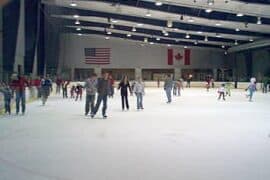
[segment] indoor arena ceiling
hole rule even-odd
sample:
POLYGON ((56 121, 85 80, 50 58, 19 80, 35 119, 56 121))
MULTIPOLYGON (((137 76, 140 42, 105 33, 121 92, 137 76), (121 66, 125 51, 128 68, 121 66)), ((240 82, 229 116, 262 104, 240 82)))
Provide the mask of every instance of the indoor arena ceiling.
POLYGON ((63 31, 68 33, 101 35, 108 38, 108 36, 139 41, 146 43, 166 44, 184 46, 194 46, 226 49, 255 41, 270 39, 270 0, 173 0, 99 0, 95 1, 91 0, 44 0, 43 2, 51 7, 50 14, 51 17, 63 23, 63 31))

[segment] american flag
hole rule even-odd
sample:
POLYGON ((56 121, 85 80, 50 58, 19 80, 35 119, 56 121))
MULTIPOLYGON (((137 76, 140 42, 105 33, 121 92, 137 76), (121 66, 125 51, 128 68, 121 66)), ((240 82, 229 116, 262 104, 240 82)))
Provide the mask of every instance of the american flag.
POLYGON ((110 64, 110 59, 111 55, 110 57, 111 49, 109 48, 85 48, 85 63, 88 64, 110 64))

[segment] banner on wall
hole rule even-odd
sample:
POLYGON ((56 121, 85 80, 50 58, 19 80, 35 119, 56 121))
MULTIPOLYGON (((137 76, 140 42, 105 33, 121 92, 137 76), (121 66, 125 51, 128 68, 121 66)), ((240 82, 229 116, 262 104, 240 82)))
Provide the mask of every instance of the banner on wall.
POLYGON ((168 60, 167 58, 168 65, 191 65, 191 50, 189 49, 180 49, 174 48, 170 48, 167 50, 168 60))

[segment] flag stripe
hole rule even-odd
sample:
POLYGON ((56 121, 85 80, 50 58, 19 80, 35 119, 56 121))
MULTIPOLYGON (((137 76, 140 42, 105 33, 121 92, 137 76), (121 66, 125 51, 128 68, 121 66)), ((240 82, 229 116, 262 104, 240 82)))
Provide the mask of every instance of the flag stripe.
POLYGON ((190 65, 191 63, 190 59, 191 51, 190 49, 185 49, 184 55, 185 57, 184 64, 186 65, 190 65))
POLYGON ((167 61, 168 65, 173 65, 173 49, 168 49, 168 54, 167 61))

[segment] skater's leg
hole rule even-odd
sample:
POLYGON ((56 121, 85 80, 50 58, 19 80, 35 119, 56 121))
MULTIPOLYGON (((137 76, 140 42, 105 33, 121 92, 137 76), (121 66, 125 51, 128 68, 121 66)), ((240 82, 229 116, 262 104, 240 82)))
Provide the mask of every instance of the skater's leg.
POLYGON ((129 110, 129 106, 128 95, 125 95, 125 101, 127 110, 129 110))
POLYGON ((103 106, 102 111, 103 117, 106 117, 107 103, 107 95, 104 95, 102 98, 103 102, 103 106))
POLYGON ((24 114, 25 113, 26 105, 25 92, 24 90, 22 93, 21 99, 22 113, 24 114))
POLYGON ((20 92, 16 92, 16 114, 18 114, 20 110, 20 104, 21 96, 20 92))
POLYGON ((140 95, 140 108, 143 109, 143 96, 141 92, 140 95))
POLYGON ((101 103, 103 97, 100 95, 98 95, 97 102, 93 112, 93 114, 96 114, 97 113, 101 103))
POLYGON ((93 114, 94 110, 95 99, 95 95, 90 95, 90 99, 91 109, 91 114, 93 114))
POLYGON ((124 96, 122 94, 121 98, 122 106, 122 110, 126 109, 125 108, 124 96))
MULTIPOLYGON (((89 105, 90 105, 91 97, 90 95, 86 95, 86 103, 85 103, 85 115, 88 115, 89 112, 89 105)), ((92 110, 92 107, 91 107, 91 110, 92 110)), ((91 102, 91 103, 93 103, 91 102)), ((91 105, 93 105, 91 104, 91 105)))

